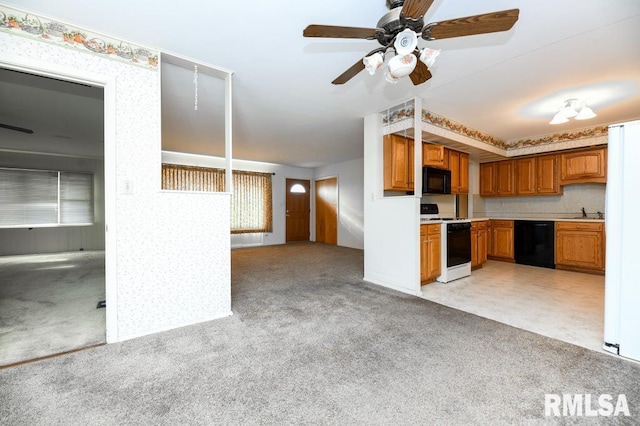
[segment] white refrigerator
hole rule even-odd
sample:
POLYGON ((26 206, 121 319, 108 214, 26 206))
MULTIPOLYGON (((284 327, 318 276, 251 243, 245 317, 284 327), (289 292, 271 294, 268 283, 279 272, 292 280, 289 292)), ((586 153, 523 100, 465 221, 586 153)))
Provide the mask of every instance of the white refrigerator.
POLYGON ((604 338, 604 349, 624 357, 640 361, 640 220, 640 154, 640 120, 609 126, 608 149, 608 160, 605 221, 606 227, 606 260, 604 338))

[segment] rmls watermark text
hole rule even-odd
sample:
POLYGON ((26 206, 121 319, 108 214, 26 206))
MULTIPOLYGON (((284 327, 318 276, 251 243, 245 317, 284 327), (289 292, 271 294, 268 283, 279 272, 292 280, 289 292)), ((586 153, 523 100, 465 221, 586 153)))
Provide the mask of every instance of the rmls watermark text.
POLYGON ((620 394, 616 396, 609 394, 594 395, 590 394, 545 394, 545 416, 554 416, 558 417, 577 416, 593 417, 600 416, 631 416, 627 400, 625 394, 620 394))

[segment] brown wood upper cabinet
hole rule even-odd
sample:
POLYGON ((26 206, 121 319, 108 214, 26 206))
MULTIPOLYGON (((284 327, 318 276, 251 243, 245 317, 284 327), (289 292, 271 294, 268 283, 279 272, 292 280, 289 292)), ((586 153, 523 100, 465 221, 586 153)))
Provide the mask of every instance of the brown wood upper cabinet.
POLYGON ((423 143, 423 166, 435 167, 439 168, 448 169, 449 165, 448 162, 449 158, 445 149, 444 145, 439 145, 428 143, 423 143))
POLYGON ((557 155, 546 155, 544 156, 522 158, 515 160, 516 195, 557 195, 563 193, 558 184, 557 173, 557 155))
POLYGON ((480 164, 480 196, 504 196, 515 195, 515 164, 514 160, 506 160, 480 164))
POLYGON ((591 149, 583 151, 570 152, 560 154, 560 185, 564 185, 574 183, 606 183, 607 152, 606 148, 599 148, 597 149, 591 149))
POLYGON ((497 196, 496 179, 496 170, 497 162, 491 162, 487 163, 480 163, 480 196, 497 196))
POLYGON ((562 194, 563 190, 559 185, 558 174, 558 155, 554 154, 546 155, 536 157, 537 177, 537 195, 557 195, 562 194))
POLYGON ((506 196, 515 195, 515 160, 505 160, 497 162, 496 171, 496 185, 497 195, 502 196, 506 196))
POLYGON ((414 188, 414 140, 393 134, 390 135, 385 135, 383 143, 384 147, 383 159, 384 167, 384 190, 389 190, 412 191, 414 188))
POLYGON ((558 179, 559 172, 558 167, 560 155, 554 154, 520 158, 513 160, 506 160, 480 164, 480 196, 515 196, 552 195, 559 195, 563 192, 558 179))
POLYGON ((469 154, 452 150, 447 150, 449 158, 449 169, 451 172, 451 194, 469 194, 469 154))
POLYGON ((528 158, 523 158, 515 160, 516 194, 519 195, 533 195, 537 194, 537 178, 536 157, 530 157, 528 158))

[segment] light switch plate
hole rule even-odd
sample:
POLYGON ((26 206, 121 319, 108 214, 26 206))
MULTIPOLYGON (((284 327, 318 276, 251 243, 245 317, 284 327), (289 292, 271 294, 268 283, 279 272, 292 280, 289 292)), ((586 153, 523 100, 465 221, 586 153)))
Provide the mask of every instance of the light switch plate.
POLYGON ((134 184, 133 180, 128 179, 124 179, 126 180, 121 181, 121 194, 126 195, 133 195, 134 191, 134 184))

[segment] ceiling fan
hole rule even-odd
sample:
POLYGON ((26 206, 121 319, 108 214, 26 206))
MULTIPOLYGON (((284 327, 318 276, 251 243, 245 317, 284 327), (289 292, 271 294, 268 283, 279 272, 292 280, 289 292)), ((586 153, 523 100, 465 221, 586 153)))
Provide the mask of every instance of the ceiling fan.
POLYGON ((33 130, 16 126, 0 123, 0 128, 5 128, 7 129, 16 131, 30 134, 34 133, 33 130))
POLYGON ((303 37, 348 38, 376 40, 383 46, 373 50, 331 82, 336 85, 344 84, 365 68, 372 74, 384 63, 384 54, 389 50, 395 50, 396 54, 389 62, 386 79, 391 82, 397 82, 400 77, 408 74, 414 85, 422 84, 432 77, 429 67, 439 52, 428 49, 418 49, 417 44, 418 35, 427 41, 510 30, 518 19, 519 9, 513 9, 424 24, 424 16, 435 0, 387 0, 390 11, 381 18, 375 28, 368 28, 322 25, 309 25, 303 32, 303 37))

